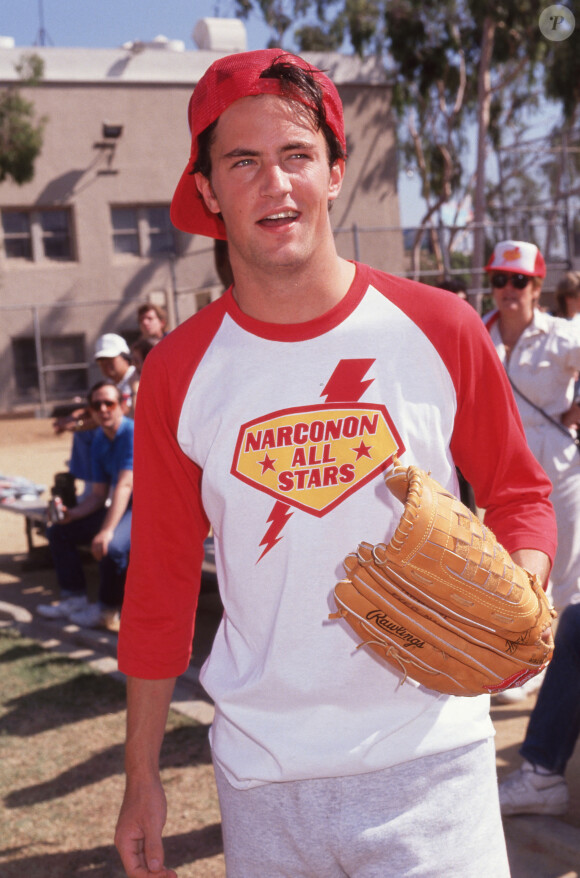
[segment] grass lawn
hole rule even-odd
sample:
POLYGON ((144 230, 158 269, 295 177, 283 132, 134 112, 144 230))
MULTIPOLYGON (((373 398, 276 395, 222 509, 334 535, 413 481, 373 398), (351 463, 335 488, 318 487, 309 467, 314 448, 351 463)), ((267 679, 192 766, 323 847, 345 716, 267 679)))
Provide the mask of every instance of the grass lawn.
MULTIPOLYGON (((125 689, 123 683, 94 671, 83 663, 43 648, 8 627, 0 630, 0 671, 2 682, 0 701, 0 791, 3 807, 0 849, 0 875, 4 878, 121 878, 124 874, 112 841, 117 814, 123 792, 123 756, 125 689)), ((218 806, 207 738, 207 728, 171 711, 162 756, 162 775, 168 798, 169 812, 165 836, 166 863, 177 870, 179 878, 223 878, 224 872, 218 806)))

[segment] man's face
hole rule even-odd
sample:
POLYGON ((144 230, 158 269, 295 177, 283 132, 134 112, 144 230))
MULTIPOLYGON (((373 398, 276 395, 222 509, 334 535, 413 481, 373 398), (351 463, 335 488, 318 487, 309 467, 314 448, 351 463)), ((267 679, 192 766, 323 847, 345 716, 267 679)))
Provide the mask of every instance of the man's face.
POLYGON ((120 355, 113 357, 102 357, 98 358, 97 362, 104 377, 117 383, 122 379, 128 369, 129 365, 126 359, 120 355))
POLYGON ((97 389, 92 395, 89 405, 93 414, 94 418, 107 434, 115 433, 119 426, 123 417, 123 413, 116 388, 110 386, 106 386, 97 389))
POLYGON ((540 296, 540 289, 535 283, 533 278, 527 278, 527 282, 524 287, 516 286, 514 282, 519 278, 523 278, 522 283, 526 280, 522 275, 498 272, 492 275, 491 280, 495 303, 500 313, 505 314, 519 315, 528 320, 532 317, 540 296), (497 287, 494 283, 494 279, 497 275, 505 286, 497 287))
POLYGON ((148 338, 159 339, 163 337, 165 326, 163 322, 159 317, 154 309, 152 309, 145 312, 139 319, 139 324, 142 335, 148 338))
POLYGON ((339 161, 329 168, 326 141, 322 132, 315 130, 310 119, 300 105, 274 95, 241 98, 228 107, 218 120, 211 149, 212 170, 211 181, 199 174, 195 177, 208 207, 213 212, 222 214, 227 232, 229 253, 234 271, 254 268, 284 272, 304 265, 314 258, 324 236, 332 235, 328 214, 328 204, 339 195, 345 162, 339 161))

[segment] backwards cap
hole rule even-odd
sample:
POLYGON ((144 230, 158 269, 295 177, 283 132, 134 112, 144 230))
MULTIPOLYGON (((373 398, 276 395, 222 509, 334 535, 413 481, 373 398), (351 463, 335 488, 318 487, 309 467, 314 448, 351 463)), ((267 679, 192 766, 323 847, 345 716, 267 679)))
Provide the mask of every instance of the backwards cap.
POLYGON ((493 252, 485 268, 486 272, 498 271, 523 274, 532 277, 544 278, 546 274, 546 265, 543 257, 537 246, 533 243, 510 240, 506 240, 496 244, 493 252))
MULTIPOLYGON (((339 141, 346 154, 346 147, 342 104, 336 87, 326 75, 299 57, 275 48, 229 55, 214 62, 208 69, 196 86, 189 102, 188 117, 192 139, 190 158, 174 194, 171 207, 171 220, 176 227, 187 232, 225 240, 227 236, 223 221, 215 214, 209 211, 200 195, 192 172, 198 155, 198 136, 235 101, 244 97, 266 94, 285 96, 284 83, 275 78, 260 78, 261 73, 276 62, 295 65, 310 73, 322 89, 326 122, 339 141)), ((292 92, 291 97, 309 106, 300 91, 292 92)))

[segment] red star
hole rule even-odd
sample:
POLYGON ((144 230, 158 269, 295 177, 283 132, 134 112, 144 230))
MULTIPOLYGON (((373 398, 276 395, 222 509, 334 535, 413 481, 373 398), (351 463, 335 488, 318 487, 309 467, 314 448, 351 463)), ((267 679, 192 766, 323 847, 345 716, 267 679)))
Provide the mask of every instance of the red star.
POLYGON ((356 460, 358 461, 361 457, 366 457, 370 459, 372 454, 370 453, 372 446, 368 446, 364 444, 361 439, 361 442, 358 448, 351 449, 357 454, 356 460))
POLYGON ((262 475, 268 470, 276 471, 274 465, 276 459, 270 459, 267 453, 263 461, 257 461, 262 467, 262 475))

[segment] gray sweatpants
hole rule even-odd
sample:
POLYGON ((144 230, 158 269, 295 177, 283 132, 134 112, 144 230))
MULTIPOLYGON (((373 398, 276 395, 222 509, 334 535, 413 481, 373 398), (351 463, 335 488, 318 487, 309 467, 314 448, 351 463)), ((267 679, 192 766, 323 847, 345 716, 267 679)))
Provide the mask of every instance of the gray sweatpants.
POLYGON ((242 791, 232 788, 217 764, 215 768, 221 810, 227 878, 406 878, 487 878, 510 878, 498 800, 494 744, 491 740, 362 775, 269 784, 242 791))

